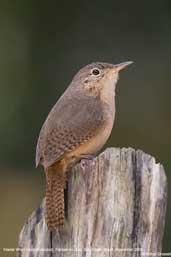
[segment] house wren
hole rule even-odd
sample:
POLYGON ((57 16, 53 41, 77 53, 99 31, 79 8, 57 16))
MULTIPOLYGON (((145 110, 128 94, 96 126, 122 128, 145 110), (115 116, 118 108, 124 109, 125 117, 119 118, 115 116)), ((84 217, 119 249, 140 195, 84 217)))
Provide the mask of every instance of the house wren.
POLYGON ((39 164, 43 165, 46 177, 46 220, 49 230, 54 230, 59 226, 64 224, 64 191, 66 180, 66 172, 75 162, 89 155, 93 155, 102 148, 110 135, 114 123, 115 113, 115 89, 118 78, 118 72, 133 62, 126 62, 116 65, 98 62, 100 63, 93 63, 82 68, 75 76, 67 89, 54 106, 48 116, 42 127, 38 140, 36 152, 36 166, 39 164))

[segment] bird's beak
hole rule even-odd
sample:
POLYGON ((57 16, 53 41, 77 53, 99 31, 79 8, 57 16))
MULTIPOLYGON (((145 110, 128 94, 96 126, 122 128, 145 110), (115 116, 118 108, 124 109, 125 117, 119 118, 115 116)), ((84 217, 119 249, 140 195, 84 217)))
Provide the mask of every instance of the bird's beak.
POLYGON ((127 61, 129 62, 124 62, 113 66, 112 70, 115 72, 119 72, 121 70, 125 68, 129 65, 133 63, 132 61, 127 61))

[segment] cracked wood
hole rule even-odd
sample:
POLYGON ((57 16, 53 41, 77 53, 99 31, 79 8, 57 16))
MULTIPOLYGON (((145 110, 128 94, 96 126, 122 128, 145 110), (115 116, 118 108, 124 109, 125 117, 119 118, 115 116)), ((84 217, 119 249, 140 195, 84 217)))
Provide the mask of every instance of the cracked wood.
POLYGON ((166 179, 165 173, 162 165, 156 162, 154 158, 140 150, 136 151, 131 148, 125 149, 111 148, 106 150, 93 160, 83 160, 73 168, 68 181, 68 215, 65 227, 53 233, 49 233, 46 226, 44 216, 44 200, 40 207, 33 213, 24 226, 19 237, 19 246, 21 250, 17 253, 17 257, 90 257, 121 257, 144 256, 144 253, 157 253, 161 252, 165 217, 167 192, 166 179), (30 251, 25 251, 26 248, 30 248, 30 251))

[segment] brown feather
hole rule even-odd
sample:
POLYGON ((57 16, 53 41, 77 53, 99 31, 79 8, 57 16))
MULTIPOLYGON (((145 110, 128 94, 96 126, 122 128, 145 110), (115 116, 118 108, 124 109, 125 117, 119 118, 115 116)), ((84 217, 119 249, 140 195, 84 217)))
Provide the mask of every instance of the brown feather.
POLYGON ((64 197, 65 179, 66 181, 65 175, 64 175, 60 172, 54 169, 54 167, 49 167, 49 168, 45 170, 46 176, 46 220, 48 228, 51 231, 64 224, 64 197))
POLYGON ((73 95, 65 98, 62 97, 53 108, 50 113, 41 130, 38 141, 36 155, 36 164, 42 163, 45 168, 50 166, 63 157, 63 155, 72 151, 78 148, 78 147, 92 139, 98 132, 104 124, 104 118, 102 108, 99 99, 83 95, 83 96, 79 98, 73 95), (87 100, 89 104, 87 106, 87 100))

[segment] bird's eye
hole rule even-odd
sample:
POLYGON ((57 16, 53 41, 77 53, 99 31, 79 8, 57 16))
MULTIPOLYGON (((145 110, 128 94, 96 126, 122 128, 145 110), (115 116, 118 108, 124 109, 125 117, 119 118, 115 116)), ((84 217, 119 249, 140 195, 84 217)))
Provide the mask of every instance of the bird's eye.
POLYGON ((92 70, 92 74, 96 76, 100 74, 100 70, 96 68, 95 68, 92 70))

